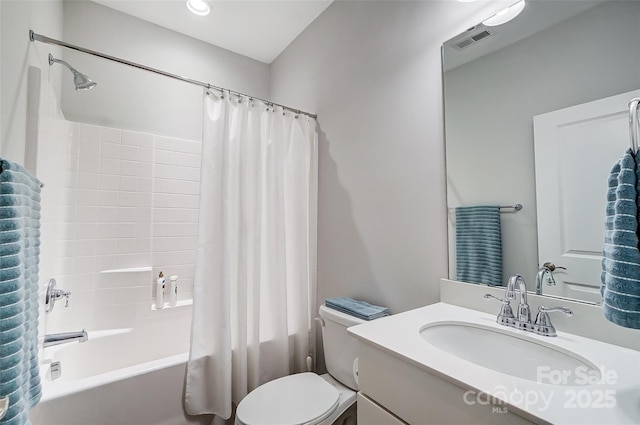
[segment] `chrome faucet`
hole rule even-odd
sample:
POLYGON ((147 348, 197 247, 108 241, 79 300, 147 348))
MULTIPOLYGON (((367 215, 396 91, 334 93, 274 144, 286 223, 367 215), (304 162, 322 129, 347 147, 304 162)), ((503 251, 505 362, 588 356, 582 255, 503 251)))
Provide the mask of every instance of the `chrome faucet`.
MULTIPOLYGON (((570 309, 563 307, 556 307, 548 308, 540 305, 535 322, 531 322, 530 306, 527 301, 527 296, 526 287, 524 279, 521 275, 514 275, 509 278, 504 299, 488 294, 483 295, 485 299, 496 299, 502 303, 502 307, 497 317, 496 322, 500 324, 535 333, 544 336, 556 336, 556 330, 550 320, 548 313, 560 311, 569 317, 573 314, 570 309), (517 315, 515 317, 511 308, 510 301, 516 299, 516 288, 520 295, 520 301, 517 310, 517 315)), ((551 267, 547 271, 552 272, 551 267)))
POLYGON ((568 270, 564 267, 558 266, 550 262, 545 262, 542 267, 538 271, 536 277, 536 287, 535 291, 536 295, 542 295, 542 283, 544 279, 545 275, 547 275, 547 286, 555 286, 556 282, 553 273, 556 269, 568 270))
POLYGON ((539 269, 536 276, 536 282, 535 291, 536 295, 542 295, 542 283, 546 274, 548 274, 548 278, 550 282, 554 282, 554 279, 550 269, 545 266, 547 265, 545 265, 539 269))
POLYGON ((54 346, 55 345, 73 342, 77 341, 81 343, 88 341, 88 333, 83 329, 82 331, 74 332, 70 332, 54 334, 45 335, 44 340, 44 347, 54 346))
POLYGON ((517 308, 516 327, 523 328, 531 324, 531 318, 530 309, 527 300, 527 295, 525 282, 522 276, 517 274, 510 277, 507 284, 506 294, 505 295, 507 300, 513 300, 516 298, 515 289, 517 287, 520 294, 520 301, 517 308))

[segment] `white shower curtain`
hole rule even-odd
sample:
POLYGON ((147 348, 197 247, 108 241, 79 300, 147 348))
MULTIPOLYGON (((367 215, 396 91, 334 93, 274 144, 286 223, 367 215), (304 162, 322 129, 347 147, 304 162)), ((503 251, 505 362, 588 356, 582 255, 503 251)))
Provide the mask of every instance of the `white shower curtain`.
POLYGON ((224 92, 205 94, 198 246, 195 277, 191 347, 186 380, 185 407, 189 414, 213 414, 226 420, 232 413, 232 403, 237 403, 255 387, 275 378, 306 370, 306 357, 310 354, 311 320, 309 305, 315 305, 311 288, 315 280, 317 165, 317 137, 315 119, 224 92))

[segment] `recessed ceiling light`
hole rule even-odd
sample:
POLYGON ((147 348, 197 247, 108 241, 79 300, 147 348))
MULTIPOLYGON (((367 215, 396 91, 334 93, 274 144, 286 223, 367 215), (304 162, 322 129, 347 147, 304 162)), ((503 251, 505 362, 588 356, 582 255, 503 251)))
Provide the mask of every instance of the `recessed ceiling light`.
POLYGON ((197 15, 201 16, 205 16, 209 14, 211 10, 211 6, 207 0, 187 0, 186 4, 189 11, 197 15))
POLYGON ((501 25, 512 20, 521 13, 525 6, 525 0, 522 0, 517 3, 499 12, 490 18, 484 21, 483 24, 487 26, 496 26, 501 25))

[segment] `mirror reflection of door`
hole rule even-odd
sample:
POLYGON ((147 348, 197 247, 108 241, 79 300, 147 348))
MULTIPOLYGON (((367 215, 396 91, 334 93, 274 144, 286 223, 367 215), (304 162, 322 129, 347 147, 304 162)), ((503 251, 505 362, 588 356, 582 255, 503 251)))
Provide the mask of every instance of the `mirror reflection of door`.
POLYGON ((534 120, 534 135, 539 264, 550 262, 567 270, 557 269, 553 272, 553 280, 543 278, 542 293, 596 302, 600 301, 600 279, 608 174, 614 163, 629 146, 629 128, 628 103, 632 98, 640 96, 640 89, 536 116, 534 120))

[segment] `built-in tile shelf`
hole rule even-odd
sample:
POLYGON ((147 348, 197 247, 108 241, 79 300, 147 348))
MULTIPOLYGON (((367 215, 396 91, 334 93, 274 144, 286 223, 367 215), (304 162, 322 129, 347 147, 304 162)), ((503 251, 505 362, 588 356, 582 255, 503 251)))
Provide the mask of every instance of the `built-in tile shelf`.
POLYGON ((155 306, 155 302, 151 304, 151 310, 162 310, 173 309, 190 306, 193 304, 193 299, 184 299, 186 300, 182 300, 178 301, 176 306, 171 306, 167 303, 165 303, 163 309, 159 309, 155 306))
POLYGON ((147 272, 151 272, 153 268, 149 266, 147 267, 123 268, 121 269, 114 269, 102 270, 98 272, 100 273, 134 273, 147 272))

